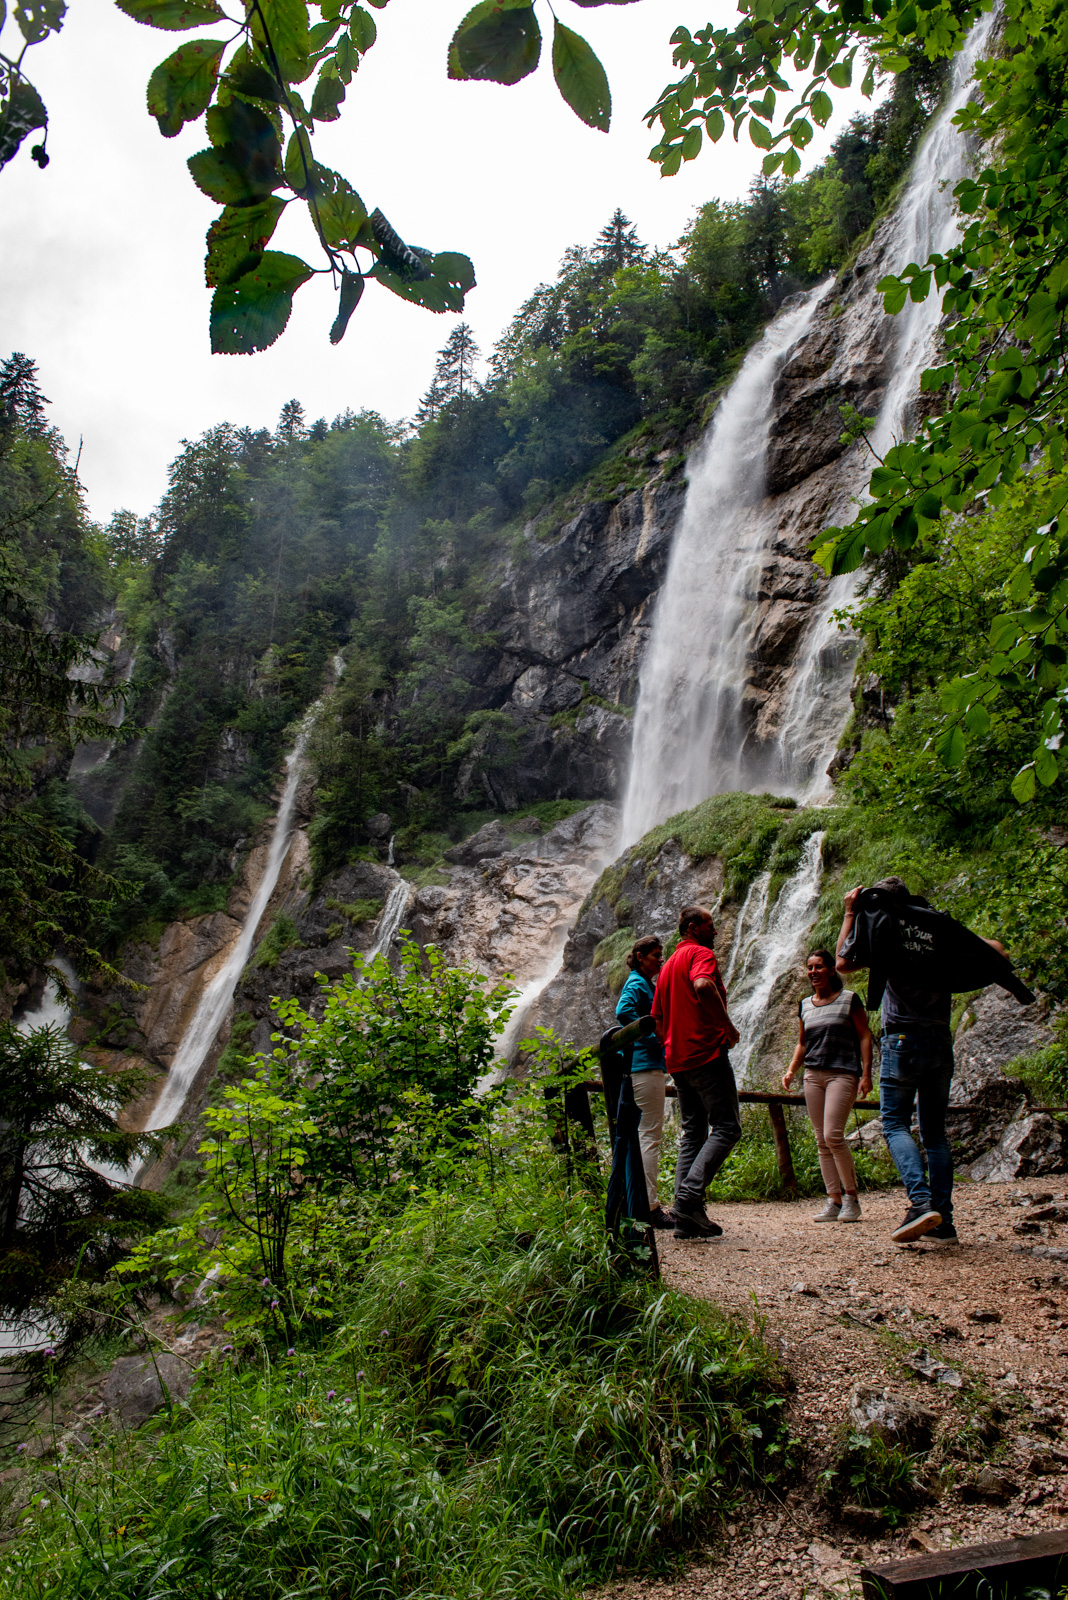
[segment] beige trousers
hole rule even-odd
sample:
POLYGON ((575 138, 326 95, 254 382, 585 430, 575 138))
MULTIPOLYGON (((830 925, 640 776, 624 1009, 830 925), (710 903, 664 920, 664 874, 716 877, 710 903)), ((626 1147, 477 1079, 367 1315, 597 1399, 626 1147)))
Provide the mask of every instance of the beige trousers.
POLYGON ((803 1086, 807 1109, 816 1137, 822 1176, 829 1195, 844 1191, 855 1193, 857 1189, 856 1171, 852 1155, 844 1140, 844 1131, 858 1092, 858 1079, 854 1075, 805 1068, 803 1086))
POLYGON ((662 1139, 664 1115, 666 1074, 656 1068, 632 1073, 632 1079, 635 1101, 641 1113, 639 1128, 639 1140, 650 1208, 655 1209, 659 1206, 658 1183, 659 1156, 662 1139))

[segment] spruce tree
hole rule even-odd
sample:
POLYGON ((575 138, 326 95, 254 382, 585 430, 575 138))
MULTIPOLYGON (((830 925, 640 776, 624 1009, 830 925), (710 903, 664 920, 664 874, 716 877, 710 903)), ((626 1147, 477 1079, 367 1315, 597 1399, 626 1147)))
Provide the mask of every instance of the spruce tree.
POLYGON ((609 221, 599 234, 594 246, 594 253, 597 260, 614 272, 626 266, 638 264, 646 257, 647 247, 638 239, 636 226, 617 206, 609 221))

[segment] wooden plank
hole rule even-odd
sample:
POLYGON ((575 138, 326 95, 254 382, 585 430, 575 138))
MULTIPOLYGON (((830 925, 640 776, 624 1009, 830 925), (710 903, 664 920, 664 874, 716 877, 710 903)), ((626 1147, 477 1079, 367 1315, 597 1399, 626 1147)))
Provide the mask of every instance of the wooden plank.
POLYGON ((863 1600, 994 1600, 1021 1595, 1028 1586, 1068 1580, 1068 1528, 1064 1527, 1008 1540, 983 1543, 861 1568, 863 1600))

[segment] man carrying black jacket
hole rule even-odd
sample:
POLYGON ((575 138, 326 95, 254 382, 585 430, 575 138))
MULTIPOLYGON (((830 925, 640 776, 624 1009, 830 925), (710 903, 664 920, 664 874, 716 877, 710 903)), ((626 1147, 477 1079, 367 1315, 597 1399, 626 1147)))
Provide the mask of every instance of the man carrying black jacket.
MULTIPOLYGON (((880 1105, 883 1133, 910 1200, 906 1216, 890 1237, 901 1244, 923 1236, 946 1245, 958 1242, 953 1219, 953 1159, 945 1124, 955 1060, 950 1022, 952 998, 950 990, 922 988, 885 974, 882 995, 882 1037, 880 1049, 880 1105), (928 1174, 911 1132, 914 1105, 918 1110, 919 1128, 927 1158, 928 1174)), ((871 954, 857 927, 857 902, 865 891, 859 886, 845 896, 843 921, 837 944, 837 971, 851 973, 875 962, 857 957, 871 954)), ((889 877, 872 886, 894 901, 908 902, 910 893, 901 878, 889 877)), ((879 1003, 869 995, 870 1006, 879 1003)))

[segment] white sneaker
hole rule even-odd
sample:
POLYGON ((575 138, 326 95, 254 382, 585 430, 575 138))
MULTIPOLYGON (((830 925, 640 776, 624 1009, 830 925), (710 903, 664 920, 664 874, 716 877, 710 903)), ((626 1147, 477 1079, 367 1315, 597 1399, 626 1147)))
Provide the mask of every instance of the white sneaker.
POLYGON ((862 1214, 857 1196, 845 1194, 838 1216, 839 1221, 847 1223, 854 1223, 861 1220, 862 1214))
POLYGON ((812 1219, 817 1222, 829 1222, 839 1220, 842 1209, 841 1202, 835 1202, 832 1198, 828 1197, 823 1210, 812 1219))

